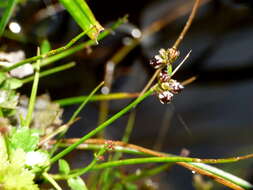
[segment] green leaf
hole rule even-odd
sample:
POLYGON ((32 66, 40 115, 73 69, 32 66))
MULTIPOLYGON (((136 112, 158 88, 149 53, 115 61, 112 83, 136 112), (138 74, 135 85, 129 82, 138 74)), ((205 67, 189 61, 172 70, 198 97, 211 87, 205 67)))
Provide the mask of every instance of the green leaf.
MULTIPOLYGON (((27 116, 26 114, 25 126, 29 127, 32 120, 32 117, 35 105, 36 97, 38 88, 40 72, 40 62, 42 61, 38 60, 37 61, 35 67, 34 81, 33 82, 30 98, 29 102, 27 116)), ((38 48, 37 51, 37 55, 40 55, 40 48, 38 48)))
POLYGON ((20 80, 15 78, 8 78, 5 82, 3 86, 3 88, 7 89, 11 89, 12 90, 16 89, 22 86, 23 84, 24 83, 20 80))
POLYGON ((60 2, 66 9, 71 15, 80 27, 85 31, 88 29, 89 30, 88 35, 92 40, 97 40, 97 38, 100 32, 104 29, 95 18, 92 12, 87 4, 84 0, 59 0, 60 2))
POLYGON ((58 165, 59 163, 59 169, 60 173, 67 174, 69 174, 70 170, 69 164, 67 163, 68 162, 63 159, 60 159, 58 165))
POLYGON ((15 7, 18 2, 18 0, 8 0, 8 3, 6 8, 0 20, 0 37, 1 37, 9 20, 13 12, 15 7))
POLYGON ((25 161, 26 153, 21 149, 17 149, 13 151, 8 156, 8 160, 6 159, 1 155, 0 166, 0 181, 1 187, 0 189, 9 190, 39 190, 39 189, 38 185, 34 183, 35 174, 32 171, 25 168, 25 161))
POLYGON ((69 187, 73 190, 88 190, 84 182, 80 177, 75 177, 77 178, 70 178, 67 180, 69 187))
POLYGON ((16 149, 21 148, 26 152, 32 151, 36 149, 37 145, 39 142, 39 133, 35 130, 30 129, 27 127, 20 127, 22 128, 13 129, 13 130, 10 136, 10 143, 12 147, 12 148, 16 149))

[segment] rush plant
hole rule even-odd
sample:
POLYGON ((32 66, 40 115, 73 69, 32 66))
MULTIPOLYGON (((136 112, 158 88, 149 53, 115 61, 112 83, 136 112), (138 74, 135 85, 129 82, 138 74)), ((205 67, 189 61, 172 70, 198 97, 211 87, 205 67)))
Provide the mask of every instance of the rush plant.
MULTIPOLYGON (((173 63, 180 59, 179 46, 190 27, 201 0, 196 0, 186 25, 172 47, 168 49, 162 49, 150 60, 150 64, 155 70, 154 74, 140 93, 112 93, 107 95, 96 94, 108 81, 102 81, 89 95, 53 101, 47 96, 38 96, 39 80, 43 77, 74 67, 75 63, 71 62, 45 70, 45 66, 62 59, 83 49, 94 45, 107 36, 116 28, 127 21, 126 17, 120 18, 109 28, 104 29, 98 22, 87 4, 84 0, 60 0, 60 2, 83 30, 80 34, 75 37, 66 45, 57 49, 51 50, 49 41, 44 41, 38 48, 37 54, 32 57, 13 62, 12 56, 17 57, 18 53, 11 55, 7 53, 0 55, 1 68, 0 73, 0 189, 11 190, 32 190, 42 189, 44 184, 48 184, 55 189, 59 190, 63 189, 59 181, 65 180, 69 187, 74 190, 101 189, 129 190, 138 189, 137 180, 151 177, 166 170, 174 164, 176 164, 210 178, 226 186, 236 190, 253 189, 252 184, 229 173, 208 164, 229 163, 251 158, 252 154, 238 157, 215 159, 203 159, 174 155, 149 149, 128 143, 134 123, 135 115, 134 109, 143 101, 150 96, 156 94, 162 104, 167 104, 173 101, 172 97, 182 91, 188 82, 178 82, 173 76, 187 59, 190 54, 189 52, 176 68, 173 63), (103 101, 124 98, 135 98, 132 102, 111 117, 107 118, 92 130, 78 139, 74 138, 66 139, 64 135, 72 124, 77 121, 80 111, 91 101, 103 101), (94 138, 127 112, 131 112, 126 130, 123 135, 122 141, 114 141, 104 138, 98 139, 94 138), (94 156, 90 163, 78 168, 71 168, 70 164, 63 158, 77 149, 93 151, 94 156), (139 172, 126 175, 120 170, 120 167, 139 164, 150 164, 152 163, 162 163, 148 168, 140 168, 139 172), (62 106, 81 103, 67 123, 63 123, 60 118, 63 111, 62 106), (33 81, 30 98, 21 97, 19 92, 23 85, 33 81), (91 40, 75 45, 83 36, 88 36, 91 40), (58 172, 53 174, 51 168, 58 163, 58 172), (40 113, 37 109, 42 106, 45 111, 40 113), (130 154, 132 158, 125 158, 124 154, 130 154), (39 105, 42 100, 44 105, 39 105)), ((8 0, 0 20, 0 37, 4 34, 6 26, 18 2, 14 0, 8 0)), ((117 52, 116 58, 111 58, 117 63, 143 39, 132 41, 133 44, 117 52)), ((194 183, 197 188, 205 183, 198 178, 198 182, 194 183)), ((210 189, 211 185, 205 185, 210 189)), ((145 35, 149 34, 146 30, 145 35)))

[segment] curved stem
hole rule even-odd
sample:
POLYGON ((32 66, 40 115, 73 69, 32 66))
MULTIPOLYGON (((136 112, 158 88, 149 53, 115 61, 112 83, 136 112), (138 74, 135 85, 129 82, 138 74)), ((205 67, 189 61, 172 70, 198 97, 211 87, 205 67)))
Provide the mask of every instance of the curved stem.
POLYGON ((200 0, 196 0, 194 6, 193 5, 192 11, 189 17, 187 22, 184 27, 178 38, 174 44, 173 47, 173 49, 177 49, 180 43, 183 39, 185 35, 189 29, 192 23, 196 13, 198 6, 200 2, 200 0))
MULTIPOLYGON (((179 165, 188 169, 209 177, 222 184, 236 190, 250 189, 253 187, 251 184, 244 180, 224 171, 209 165, 201 163, 185 162, 175 162, 179 165)), ((170 157, 175 155, 167 154, 151 150, 146 148, 131 144, 127 144, 120 141, 112 141, 114 147, 114 151, 127 153, 131 154, 147 156, 166 157, 170 157)), ((89 139, 82 144, 77 148, 84 149, 91 149, 95 150, 103 148, 107 140, 101 139, 89 139)), ((219 159, 200 159, 196 161, 200 160, 204 162, 214 163, 223 162, 234 162, 245 159, 252 158, 253 154, 249 154, 249 155, 238 157, 219 159)), ((73 143, 80 139, 67 139, 64 146, 68 146, 73 143)), ((62 179, 62 176, 54 176, 58 179, 62 179)), ((52 140, 51 143, 55 143, 52 140)), ((180 158, 185 158, 184 156, 180 158)))
POLYGON ((79 141, 76 142, 62 151, 56 155, 50 160, 51 164, 53 163, 67 154, 73 150, 79 145, 81 144, 88 139, 95 135, 101 131, 116 120, 133 108, 137 105, 147 97, 151 94, 153 93, 155 87, 153 88, 152 88, 142 96, 138 97, 138 98, 123 109, 106 121, 90 132, 82 137, 79 141))

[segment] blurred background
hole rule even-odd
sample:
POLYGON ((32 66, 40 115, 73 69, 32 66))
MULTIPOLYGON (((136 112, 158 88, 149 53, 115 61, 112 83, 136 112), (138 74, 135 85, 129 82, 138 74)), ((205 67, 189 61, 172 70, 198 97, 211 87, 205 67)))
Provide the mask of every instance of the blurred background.
MULTIPOLYGON (((136 108, 136 119, 133 131, 130 139, 130 143, 171 153, 180 154, 182 150, 187 149, 192 157, 209 158, 216 158, 237 156, 252 152, 253 116, 253 64, 253 2, 249 0, 202 0, 194 22, 179 48, 181 54, 177 65, 191 49, 191 55, 183 66, 175 75, 176 80, 183 81, 193 76, 198 77, 194 82, 186 86, 182 93, 176 96, 171 104, 162 105, 155 96, 149 97, 136 108)), ((88 94, 100 81, 104 80, 107 66, 114 54, 122 47, 131 46, 129 53, 115 67, 112 81, 108 88, 110 92, 140 92, 155 71, 149 64, 149 59, 158 53, 160 48, 170 48, 177 38, 186 22, 194 2, 190 0, 158 0, 118 1, 111 0, 103 1, 88 0, 88 3, 97 19, 105 28, 127 13, 129 22, 118 28, 114 34, 99 42, 97 46, 80 51, 55 64, 73 60, 77 62, 77 66, 72 69, 44 78, 40 82, 40 94, 49 93, 53 100, 88 94), (158 21, 158 26, 152 29, 152 25, 158 21)), ((4 51, 24 50, 27 57, 35 56, 38 44, 44 39, 48 39, 53 49, 64 45, 82 31, 71 17, 56 0, 24 0, 19 5, 10 23, 16 23, 21 27, 19 32, 13 31, 10 25, 1 42, 4 51)), ((90 103, 81 114, 82 119, 72 126, 67 137, 79 137, 97 126, 98 122, 104 120, 106 116, 101 116, 101 111, 105 105, 108 109, 108 117, 120 110, 132 100, 129 99, 106 102, 100 102, 90 103)), ((175 166, 169 171, 153 178, 159 185, 158 189, 184 189, 193 190, 192 181, 193 174, 188 170, 175 166)), ((248 160, 231 164, 219 165, 219 167, 253 182, 252 162, 248 160)), ((128 118, 127 114, 114 123, 104 132, 107 139, 120 140, 126 125, 128 118)), ((78 106, 66 106, 64 110, 64 119, 67 120, 78 106)), ((23 95, 30 92, 30 85, 26 85, 22 90, 23 95)), ((222 185, 216 185, 215 189, 225 189, 222 185)))

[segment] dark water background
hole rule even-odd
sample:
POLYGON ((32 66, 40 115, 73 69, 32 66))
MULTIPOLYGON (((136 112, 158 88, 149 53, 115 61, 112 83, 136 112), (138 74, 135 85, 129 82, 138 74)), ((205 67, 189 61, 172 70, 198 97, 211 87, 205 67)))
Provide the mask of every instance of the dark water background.
MULTIPOLYGON (((134 130, 129 142, 147 147, 151 149, 157 140, 159 131, 163 125, 168 125, 168 130, 162 147, 162 151, 179 154, 183 148, 189 149, 191 157, 214 158, 235 156, 252 152, 253 112, 253 21, 253 3, 249 0, 212 0, 201 7, 191 28, 183 42, 180 46, 181 58, 190 50, 192 50, 191 56, 176 75, 176 79, 181 81, 195 75, 199 78, 193 83, 186 87, 184 91, 174 99, 172 105, 163 105, 154 97, 150 97, 137 107, 137 118, 134 130)), ((49 92, 52 98, 56 99, 87 94, 102 80, 105 63, 122 44, 122 38, 130 36, 128 31, 123 28, 114 35, 101 42, 89 56, 85 50, 63 60, 74 60, 78 63, 76 67, 72 69, 41 80, 40 85, 40 93, 49 92)), ((141 90, 150 76, 154 71, 148 64, 148 60, 157 53, 160 48, 169 48, 173 43, 187 19, 187 15, 177 19, 155 34, 145 40, 116 67, 116 73, 111 92, 136 92, 141 90)), ((41 39, 47 36, 54 47, 58 47, 69 41, 72 37, 80 32, 80 28, 76 25, 67 13, 63 11, 36 22, 35 16, 38 11, 55 2, 47 0, 43 1, 32 0, 17 9, 16 15, 13 19, 20 23, 26 36, 31 39, 36 39, 32 42, 18 43, 7 38, 3 41, 8 44, 9 51, 22 48, 26 51, 27 57, 36 54, 36 43, 41 39)), ((103 1, 92 0, 89 4, 100 22, 105 26, 125 14, 129 14, 129 24, 124 27, 128 28, 133 25, 141 29, 160 17, 173 11, 175 7, 191 1, 163 0, 115 1, 111 0, 103 1)), ((160 189, 192 190, 192 172, 178 167, 173 167, 172 171, 162 174, 157 180, 160 184, 160 189)), ((92 103, 81 113, 82 119, 71 128, 68 137, 79 137, 94 128, 97 124, 99 103, 92 103)), ((252 160, 220 166, 231 172, 253 182, 252 160)), ((120 140, 126 124, 128 115, 125 115, 106 130, 106 134, 109 139, 120 140)), ((110 115, 114 114, 130 102, 130 100, 123 100, 110 102, 110 115)), ((65 108, 64 119, 69 118, 76 106, 65 108)), ((214 189, 225 189, 219 186, 214 189)), ((29 84, 23 92, 30 88, 29 84)))

